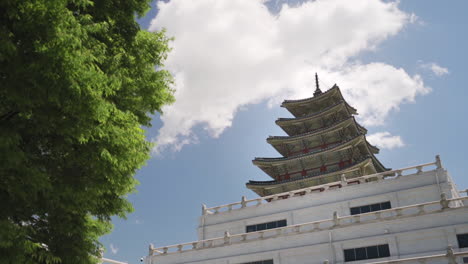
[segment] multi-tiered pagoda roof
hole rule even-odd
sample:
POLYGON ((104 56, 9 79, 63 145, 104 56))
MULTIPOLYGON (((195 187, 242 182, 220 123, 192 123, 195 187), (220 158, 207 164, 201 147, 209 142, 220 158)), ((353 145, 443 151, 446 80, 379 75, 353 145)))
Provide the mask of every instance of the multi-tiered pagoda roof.
POLYGON ((286 108, 294 117, 290 118, 279 118, 275 123, 286 132, 287 136, 271 136, 266 140, 283 156, 275 158, 254 158, 253 163, 270 176, 274 180, 268 181, 250 181, 246 186, 261 196, 285 192, 321 184, 338 181, 344 177, 348 180, 357 177, 387 170, 377 159, 374 155, 378 153, 379 149, 368 142, 365 137, 367 130, 356 122, 354 115, 357 115, 357 111, 345 101, 339 87, 336 84, 326 92, 321 91, 318 84, 318 78, 316 75, 316 90, 313 97, 299 100, 285 100, 281 106, 286 108))

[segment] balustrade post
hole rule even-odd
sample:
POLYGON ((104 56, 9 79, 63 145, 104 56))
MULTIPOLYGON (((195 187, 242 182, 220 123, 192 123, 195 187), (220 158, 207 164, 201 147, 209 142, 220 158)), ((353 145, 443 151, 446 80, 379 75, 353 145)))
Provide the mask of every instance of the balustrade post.
POLYGON ((342 174, 341 177, 341 184, 342 186, 346 186, 348 184, 345 174, 342 174))
POLYGON ((230 233, 227 231, 225 231, 224 234, 224 244, 230 244, 230 233))
POLYGON ((178 250, 176 251, 181 252, 182 251, 183 245, 180 244, 177 246, 178 250))
POLYGON ((332 219, 334 224, 332 225, 335 226, 339 225, 339 221, 337 212, 335 210, 333 213, 333 217, 332 219))
POLYGON ((167 254, 168 252, 168 247, 164 247, 163 250, 163 254, 167 254))
POLYGON ((436 163, 437 169, 438 169, 442 168, 442 165, 441 160, 439 155, 436 155, 436 163))
POLYGON ((197 249, 198 243, 199 242, 193 242, 192 245, 192 249, 197 249))
POLYGON ((397 173, 397 177, 401 177, 402 175, 402 170, 397 170, 396 173, 397 173))
POLYGON ((442 209, 446 209, 449 208, 449 201, 448 201, 445 193, 441 193, 441 198, 440 202, 442 209))
POLYGON ((154 252, 154 245, 150 243, 149 246, 149 256, 152 256, 154 252))
POLYGON ((241 208, 245 208, 247 204, 246 200, 247 202, 247 200, 245 196, 242 196, 241 201, 241 208))
POLYGON ((202 215, 206 215, 207 213, 207 206, 204 204, 202 204, 202 215))
POLYGON ((448 245, 447 250, 446 256, 448 259, 449 260, 449 264, 457 264, 456 259, 456 257, 454 255, 454 251, 451 245, 448 245))

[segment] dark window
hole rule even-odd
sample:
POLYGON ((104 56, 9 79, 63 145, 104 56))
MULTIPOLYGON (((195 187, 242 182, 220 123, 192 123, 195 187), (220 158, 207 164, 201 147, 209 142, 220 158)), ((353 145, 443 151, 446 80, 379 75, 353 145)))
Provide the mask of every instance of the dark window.
POLYGON ((464 257, 463 259, 463 263, 468 263, 468 257, 464 257))
POLYGON ((344 255, 345 261, 354 261, 356 260, 355 251, 354 249, 346 249, 348 250, 344 250, 344 255))
POLYGON ((381 208, 381 204, 373 204, 371 205, 370 206, 370 211, 378 211, 382 210, 381 208))
POLYGON ((247 226, 246 231, 247 232, 255 232, 256 230, 256 225, 250 225, 252 226, 247 226))
POLYGON ((277 221, 278 225, 277 227, 283 227, 287 226, 287 224, 286 220, 279 220, 281 221, 277 221))
POLYGON ((246 226, 246 232, 254 232, 268 229, 272 229, 286 226, 287 224, 286 220, 281 220, 277 221, 273 221, 271 222, 258 224, 246 226))
POLYGON ((266 224, 266 229, 273 229, 277 227, 277 222, 270 222, 266 224))
POLYGON ((468 234, 460 234, 458 235, 457 236, 458 244, 459 248, 464 248, 468 247, 468 234))
POLYGON ((264 224, 258 224, 257 227, 257 231, 259 231, 267 229, 267 227, 266 223, 262 223, 264 224))
POLYGON ((355 207, 350 208, 350 211, 351 215, 361 214, 371 212, 389 209, 391 209, 391 205, 389 201, 387 202, 379 203, 368 205, 361 206, 355 207))
POLYGON ((372 247, 367 247, 367 256, 369 259, 378 258, 379 256, 378 246, 370 246, 372 247))
POLYGON ((365 247, 349 249, 344 249, 344 254, 345 262, 355 261, 359 260, 372 259, 378 258, 389 257, 390 253, 388 244, 384 244, 386 245, 381 245, 365 247))
POLYGON ((389 200, 388 202, 381 203, 381 210, 384 210, 391 209, 391 205, 389 200))
POLYGON ((351 209, 351 215, 353 215, 360 214, 360 208, 358 207, 354 207, 352 208, 351 209))
POLYGON ((378 247, 379 253, 379 257, 388 257, 390 256, 390 252, 388 244, 384 244, 386 245, 379 245, 378 247))
POLYGON ((366 213, 371 212, 370 206, 362 206, 361 209, 361 213, 366 213))
POLYGON ((252 262, 240 263, 243 264, 273 264, 273 260, 262 260, 264 261, 258 261, 252 262))
POLYGON ((355 251, 356 256, 356 260, 362 260, 367 259, 366 250, 366 248, 356 248, 355 251))

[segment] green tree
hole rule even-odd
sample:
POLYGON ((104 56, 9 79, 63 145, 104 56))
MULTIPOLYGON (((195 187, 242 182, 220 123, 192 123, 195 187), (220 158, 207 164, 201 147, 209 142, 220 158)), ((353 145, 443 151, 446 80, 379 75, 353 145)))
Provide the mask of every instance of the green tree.
POLYGON ((149 0, 1 0, 0 5, 0 263, 95 263, 101 246, 97 238, 111 230, 111 215, 123 217, 133 209, 125 196, 134 190, 136 182, 133 176, 149 157, 151 146, 145 139, 143 126, 150 126, 151 115, 161 111, 162 105, 173 102, 173 91, 169 88, 173 77, 161 68, 169 50, 168 39, 163 32, 151 33, 141 29, 134 19, 149 10, 149 0))

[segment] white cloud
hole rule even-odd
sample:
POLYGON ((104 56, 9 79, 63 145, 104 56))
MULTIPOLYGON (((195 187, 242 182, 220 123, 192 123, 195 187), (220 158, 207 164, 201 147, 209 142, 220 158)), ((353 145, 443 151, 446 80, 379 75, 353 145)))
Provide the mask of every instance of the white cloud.
POLYGON ((375 145, 380 148, 385 149, 390 149, 397 148, 405 146, 405 145, 403 141, 400 136, 393 136, 388 132, 380 132, 372 134, 371 134, 367 136, 367 139, 371 144, 375 145))
POLYGON ((421 68, 426 69, 432 71, 435 75, 440 77, 441 76, 448 74, 449 74, 449 70, 448 69, 437 64, 433 62, 431 63, 421 63, 420 66, 421 68))
POLYGON ((389 113, 398 109, 400 104, 414 101, 416 96, 431 91, 424 85, 420 75, 411 76, 403 70, 384 63, 361 64, 354 59, 363 51, 375 49, 380 42, 402 30, 415 17, 399 10, 397 2, 366 0, 359 1, 339 0, 315 1, 292 7, 284 5, 279 13, 274 15, 269 12, 261 0, 200 0, 194 1, 172 0, 166 3, 158 2, 159 13, 152 23, 150 30, 166 28, 168 36, 174 36, 173 49, 165 65, 176 77, 176 103, 164 108, 163 125, 156 139, 159 150, 169 147, 174 150, 180 150, 185 144, 196 143, 199 139, 192 129, 196 126, 203 127, 212 137, 217 137, 230 126, 236 113, 241 107, 267 100, 271 103, 277 103, 284 99, 308 97, 312 94, 314 82, 314 72, 318 72, 322 79, 331 85, 337 81, 346 97, 360 112, 360 121, 367 125, 381 125, 389 113))
POLYGON ((114 255, 118 253, 119 249, 116 247, 115 247, 111 242, 110 247, 112 254, 114 254, 114 255))

